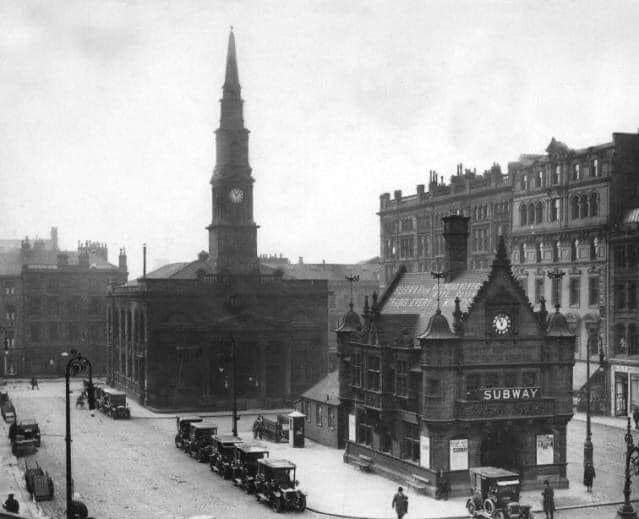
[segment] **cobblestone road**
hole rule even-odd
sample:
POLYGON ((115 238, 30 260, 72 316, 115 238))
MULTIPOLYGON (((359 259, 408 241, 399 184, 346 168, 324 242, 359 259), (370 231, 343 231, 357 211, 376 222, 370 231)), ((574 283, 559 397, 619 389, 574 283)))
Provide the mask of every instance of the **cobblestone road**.
MULTIPOLYGON (((173 446, 174 416, 159 418, 134 405, 131 421, 116 421, 100 413, 72 408, 73 470, 76 488, 93 514, 100 519, 176 519, 199 515, 221 519, 232 518, 281 517, 212 473, 207 464, 198 464, 173 446)), ((558 506, 623 500, 624 430, 615 427, 592 424, 596 475, 593 495, 586 494, 582 482, 583 442, 585 438, 585 422, 573 419, 568 428, 568 450, 570 490, 558 492, 558 506)), ((53 476, 56 486, 56 501, 42 503, 43 510, 55 518, 62 518, 64 510, 65 481, 64 414, 64 383, 60 381, 41 382, 41 391, 32 392, 26 383, 12 385, 8 389, 21 418, 35 417, 39 422, 43 433, 43 445, 36 456, 41 465, 53 476)), ((615 517, 616 507, 557 511, 557 519, 615 517)), ((538 491, 523 494, 522 500, 538 508, 539 501, 538 491)), ((240 434, 248 435, 253 418, 247 415, 239 423, 240 434)), ((331 482, 327 480, 325 488, 312 488, 315 496, 326 493, 326 500, 332 499, 329 490, 331 482)), ((217 417, 221 432, 230 430, 230 419, 217 417)), ((405 519, 424 517, 417 508, 413 508, 405 519)), ((390 517, 389 510, 378 510, 374 517, 390 517)), ((639 497, 639 485, 635 479, 633 483, 633 497, 639 497)), ((302 517, 318 518, 323 516, 307 511, 302 517)), ((72 385, 76 396, 80 388, 80 381, 74 381, 72 385)), ((352 477, 360 477, 356 470, 352 477)))

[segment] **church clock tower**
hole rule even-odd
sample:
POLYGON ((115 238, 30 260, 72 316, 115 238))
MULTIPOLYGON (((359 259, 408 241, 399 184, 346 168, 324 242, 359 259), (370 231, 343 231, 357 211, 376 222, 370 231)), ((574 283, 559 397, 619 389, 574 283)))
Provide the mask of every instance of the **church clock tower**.
POLYGON ((258 270, 257 249, 257 226, 253 219, 253 179, 248 158, 248 130, 244 127, 243 112, 243 103, 237 65, 234 33, 231 31, 229 36, 225 79, 221 104, 220 126, 216 131, 216 163, 211 180, 212 190, 212 222, 207 228, 209 232, 209 254, 216 273, 243 274, 254 272, 258 270))

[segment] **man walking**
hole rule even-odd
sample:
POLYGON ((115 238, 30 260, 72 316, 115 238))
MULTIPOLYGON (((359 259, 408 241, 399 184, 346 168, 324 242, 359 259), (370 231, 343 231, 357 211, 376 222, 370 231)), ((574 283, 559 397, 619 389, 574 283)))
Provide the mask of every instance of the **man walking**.
POLYGON ((542 492, 543 504, 543 510, 545 513, 546 519, 554 519, 554 512, 555 508, 554 499, 554 492, 547 479, 544 482, 544 487, 542 492))
POLYGON ((31 380, 32 391, 33 390, 36 388, 39 390, 39 387, 37 379, 34 375, 31 380))
POLYGON ((398 519, 402 519, 407 512, 408 506, 408 498, 403 492, 403 488, 399 487, 397 492, 393 498, 392 503, 392 507, 395 509, 398 519))
POLYGON ((592 491, 593 480, 596 476, 594 467, 591 462, 587 462, 584 471, 584 485, 586 486, 587 492, 591 493, 592 491))

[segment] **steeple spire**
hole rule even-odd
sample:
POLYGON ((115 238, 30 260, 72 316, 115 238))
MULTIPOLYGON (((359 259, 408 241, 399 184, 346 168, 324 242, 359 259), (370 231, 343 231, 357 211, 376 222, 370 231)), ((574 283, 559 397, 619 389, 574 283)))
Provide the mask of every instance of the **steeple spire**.
POLYGON ((228 94, 236 94, 239 98, 241 86, 240 88, 236 53, 235 40, 232 25, 231 30, 229 35, 227 55, 225 81, 223 87, 224 96, 228 94))

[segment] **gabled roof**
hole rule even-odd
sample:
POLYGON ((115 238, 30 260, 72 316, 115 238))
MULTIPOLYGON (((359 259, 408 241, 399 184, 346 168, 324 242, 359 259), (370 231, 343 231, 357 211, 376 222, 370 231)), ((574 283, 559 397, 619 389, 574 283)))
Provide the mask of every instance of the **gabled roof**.
POLYGON ((302 394, 302 398, 332 405, 339 405, 339 394, 338 373, 337 369, 327 375, 312 387, 302 394))
MULTIPOLYGON (((422 335, 425 331, 431 318, 437 310, 437 282, 428 271, 419 273, 406 273, 402 274, 395 288, 388 296, 381 309, 381 316, 388 315, 401 315, 411 314, 416 316, 415 331, 415 336, 422 335)), ((460 307, 462 312, 467 311, 482 284, 488 279, 488 272, 468 272, 449 282, 440 282, 440 307, 442 313, 451 324, 454 320, 453 315, 455 308, 455 298, 460 297, 460 307)), ((378 326, 378 333, 382 333, 378 326)))

